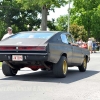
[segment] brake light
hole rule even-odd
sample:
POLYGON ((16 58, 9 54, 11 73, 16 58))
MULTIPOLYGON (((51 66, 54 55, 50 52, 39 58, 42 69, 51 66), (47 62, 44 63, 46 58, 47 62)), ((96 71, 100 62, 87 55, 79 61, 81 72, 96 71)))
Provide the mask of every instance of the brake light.
POLYGON ((43 50, 44 52, 45 48, 44 46, 28 46, 26 47, 18 47, 18 50, 38 50, 36 51, 40 50, 43 50))
POLYGON ((17 47, 8 47, 2 46, 1 45, 0 50, 12 50, 16 48, 17 47))
MULTIPOLYGON (((46 50, 45 46, 35 46, 31 47, 26 47, 25 50, 32 50, 41 51, 45 51, 46 50)), ((19 49, 20 51, 20 48, 19 49)))
POLYGON ((46 47, 44 46, 18 46, 20 47, 16 46, 17 47, 13 46, 15 47, 11 46, 0 46, 0 50, 32 50, 41 51, 45 51, 46 49, 46 47))

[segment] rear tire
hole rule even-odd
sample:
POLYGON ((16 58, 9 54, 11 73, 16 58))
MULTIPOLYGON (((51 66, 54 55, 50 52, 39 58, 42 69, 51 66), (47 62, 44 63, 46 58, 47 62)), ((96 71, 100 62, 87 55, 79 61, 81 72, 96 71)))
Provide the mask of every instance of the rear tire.
POLYGON ((53 68, 53 72, 55 76, 55 77, 62 78, 66 77, 68 70, 67 60, 66 57, 62 56, 61 55, 60 61, 59 59, 58 63, 54 64, 53 68))
POLYGON ((41 68, 42 71, 46 71, 46 68, 41 68))
POLYGON ((16 69, 11 68, 5 61, 3 61, 2 66, 2 71, 5 76, 15 76, 16 75, 18 70, 16 69))
POLYGON ((80 72, 85 72, 87 68, 87 61, 86 57, 85 57, 81 66, 78 66, 80 72))

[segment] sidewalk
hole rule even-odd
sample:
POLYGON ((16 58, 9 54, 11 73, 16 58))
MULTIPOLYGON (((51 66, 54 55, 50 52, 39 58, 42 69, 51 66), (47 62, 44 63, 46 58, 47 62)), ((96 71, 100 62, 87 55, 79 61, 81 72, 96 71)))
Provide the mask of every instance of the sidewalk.
POLYGON ((100 51, 96 51, 96 53, 92 53, 92 54, 96 54, 100 53, 100 51))
POLYGON ((0 61, 0 69, 2 68, 1 65, 2 66, 0 61))
POLYGON ((0 71, 2 69, 1 65, 0 67, 0 71))

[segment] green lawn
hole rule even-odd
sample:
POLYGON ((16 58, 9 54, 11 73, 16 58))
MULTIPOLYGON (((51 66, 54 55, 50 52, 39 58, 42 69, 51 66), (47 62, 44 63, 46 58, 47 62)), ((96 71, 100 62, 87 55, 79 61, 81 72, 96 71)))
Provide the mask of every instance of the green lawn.
POLYGON ((2 62, 0 62, 0 68, 2 66, 2 62))

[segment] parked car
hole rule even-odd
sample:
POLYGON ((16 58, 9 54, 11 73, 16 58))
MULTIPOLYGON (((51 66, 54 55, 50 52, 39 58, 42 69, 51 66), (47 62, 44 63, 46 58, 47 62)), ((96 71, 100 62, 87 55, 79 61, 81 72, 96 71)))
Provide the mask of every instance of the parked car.
POLYGON ((87 62, 89 62, 90 58, 90 52, 86 49, 81 48, 77 46, 78 45, 74 43, 74 40, 71 34, 66 32, 54 31, 27 31, 23 32, 20 32, 13 35, 4 40, 0 41, 0 61, 2 61, 2 70, 4 75, 7 76, 15 76, 20 69, 26 67, 28 67, 35 71, 39 69, 44 70, 49 69, 47 70, 52 70, 55 77, 59 77, 61 78, 66 77, 68 71, 68 67, 72 67, 77 66, 80 72, 85 72, 87 67, 87 62))

